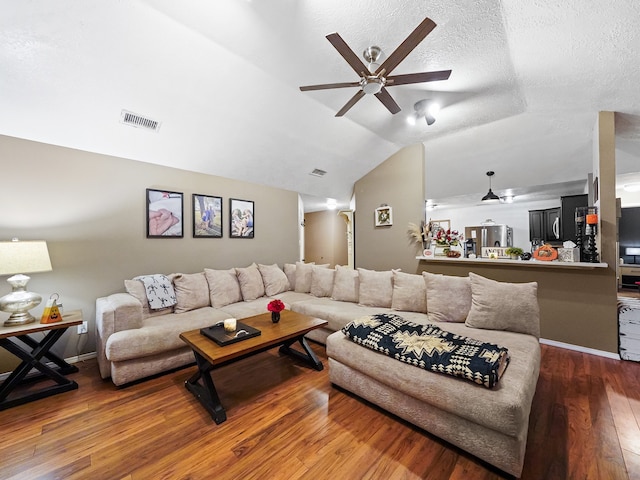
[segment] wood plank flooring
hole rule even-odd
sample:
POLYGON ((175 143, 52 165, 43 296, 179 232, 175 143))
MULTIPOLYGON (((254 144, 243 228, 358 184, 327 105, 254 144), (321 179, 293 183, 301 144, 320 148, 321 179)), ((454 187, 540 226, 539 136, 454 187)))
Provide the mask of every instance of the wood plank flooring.
MULTIPOLYGON (((320 373, 272 350, 213 372, 229 420, 217 426, 183 385, 196 367, 191 367, 120 389, 99 378, 95 360, 79 364, 80 372, 72 375, 81 387, 77 390, 0 412, 0 479, 289 479, 384 479, 485 480, 507 478, 505 474, 448 444, 329 384, 327 367, 320 373)), ((523 479, 640 479, 640 363, 617 361, 544 345, 542 367, 532 410, 523 479)), ((314 344, 313 348, 326 365, 324 347, 314 344)))

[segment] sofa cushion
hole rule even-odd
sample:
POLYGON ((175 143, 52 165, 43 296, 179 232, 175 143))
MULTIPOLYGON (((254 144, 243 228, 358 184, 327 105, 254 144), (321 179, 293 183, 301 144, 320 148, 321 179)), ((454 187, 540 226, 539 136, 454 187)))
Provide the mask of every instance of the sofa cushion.
POLYGON ((427 313, 426 281, 422 275, 411 274, 395 271, 393 273, 393 287, 391 308, 394 310, 419 312, 422 313, 427 313))
POLYGON ((242 294, 235 269, 221 270, 205 269, 205 274, 209 287, 211 305, 217 309, 229 304, 239 302, 243 300, 242 294))
POLYGON ((312 263, 296 262, 295 277, 295 291, 301 293, 308 293, 310 292, 312 277, 312 268, 314 264, 312 263))
POLYGON ((359 288, 358 301, 359 305, 368 306, 390 308, 392 303, 393 283, 393 271, 379 271, 369 270, 362 268, 358 268, 359 280, 359 288))
POLYGON ((321 298, 317 298, 313 297, 312 299, 291 304, 291 310, 313 317, 320 318, 328 322, 327 328, 334 331, 339 330, 352 320, 363 316, 384 313, 391 313, 390 309, 386 308, 372 307, 364 306, 349 302, 337 301, 327 297, 321 298))
POLYGON ((471 285, 468 277, 463 277, 434 274, 427 272, 422 272, 426 282, 427 311, 431 321, 455 322, 464 322, 468 314, 471 307, 471 285))
POLYGON ((310 290, 310 294, 316 297, 328 297, 332 295, 334 283, 335 270, 314 265, 312 268, 312 277, 310 290))
POLYGON ((340 265, 336 265, 336 273, 333 282, 333 290, 331 293, 331 298, 344 302, 349 302, 358 303, 358 293, 360 289, 360 277, 357 270, 349 267, 344 267, 340 265))
POLYGON ((469 276, 471 285, 472 303, 470 311, 465 323, 467 326, 481 329, 504 330, 532 335, 539 339, 540 330, 539 307, 537 297, 537 282, 523 283, 509 283, 492 280, 470 272, 469 276))
POLYGON ((290 290, 289 280, 284 272, 277 264, 267 265, 258 264, 258 268, 262 277, 266 296, 273 296, 286 291, 290 290))
POLYGON ((265 295, 265 290, 263 280, 257 265, 254 263, 246 268, 235 268, 244 301, 251 301, 256 299, 265 295))
POLYGON ((290 290, 294 290, 295 292, 296 269, 296 265, 295 264, 285 263, 283 267, 283 270, 289 282, 290 288, 290 290))
MULTIPOLYGON (((174 309, 174 306, 161 309, 150 309, 144 285, 140 280, 126 279, 124 283, 126 291, 140 302, 142 306, 143 316, 145 318, 153 316, 158 316, 173 313, 174 309)), ((170 280, 168 281, 173 281, 174 273, 166 277, 170 280)))
POLYGON ((175 308, 175 313, 182 313, 199 308, 210 306, 209 287, 204 272, 190 274, 176 274, 174 277, 174 285, 177 301, 175 308))

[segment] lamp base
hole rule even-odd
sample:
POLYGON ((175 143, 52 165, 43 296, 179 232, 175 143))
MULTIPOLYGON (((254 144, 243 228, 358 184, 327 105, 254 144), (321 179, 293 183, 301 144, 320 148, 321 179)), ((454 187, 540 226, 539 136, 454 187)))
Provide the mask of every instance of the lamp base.
POLYGON ((0 310, 6 312, 11 313, 10 317, 4 322, 3 326, 11 326, 28 324, 36 321, 35 318, 27 311, 37 306, 41 303, 42 297, 35 293, 26 291, 26 286, 30 278, 24 275, 15 275, 6 280, 12 287, 12 292, 0 298, 0 310))
POLYGON ((7 327, 12 326, 24 325, 35 322, 36 319, 28 312, 24 312, 20 313, 14 313, 4 322, 3 326, 7 327))

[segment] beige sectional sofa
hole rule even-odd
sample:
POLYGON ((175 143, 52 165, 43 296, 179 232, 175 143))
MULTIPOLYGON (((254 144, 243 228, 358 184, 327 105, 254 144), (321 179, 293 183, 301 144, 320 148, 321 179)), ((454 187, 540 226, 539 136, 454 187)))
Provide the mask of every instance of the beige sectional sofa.
POLYGON ((328 325, 309 334, 310 339, 326 344, 330 381, 494 465, 512 475, 519 476, 523 467, 530 409, 538 378, 540 360, 539 335, 539 316, 536 284, 504 284, 471 273, 468 277, 455 277, 425 273, 418 275, 394 271, 379 272, 338 266, 334 269, 298 262, 280 268, 276 265, 251 265, 247 267, 167 276, 174 286, 177 305, 158 311, 150 310, 143 284, 138 280, 125 280, 126 293, 117 293, 96 300, 97 354, 101 376, 121 385, 194 362, 192 351, 177 337, 181 332, 208 326, 229 317, 240 319, 267 311, 267 303, 274 298, 280 298, 289 309, 326 320, 328 325), (510 363, 497 385, 490 389, 461 379, 422 370, 359 345, 348 339, 340 330, 350 322, 361 317, 392 313, 419 324, 432 323, 444 330, 480 341, 498 344, 509 349, 510 363))

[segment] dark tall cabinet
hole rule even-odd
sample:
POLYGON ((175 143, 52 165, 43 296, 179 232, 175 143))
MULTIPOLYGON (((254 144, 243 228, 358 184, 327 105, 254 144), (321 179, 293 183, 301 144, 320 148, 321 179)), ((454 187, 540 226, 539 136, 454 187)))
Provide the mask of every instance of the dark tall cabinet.
POLYGON ((541 210, 533 210, 529 211, 529 221, 530 241, 541 240, 547 243, 561 241, 559 220, 561 208, 558 207, 541 210))

